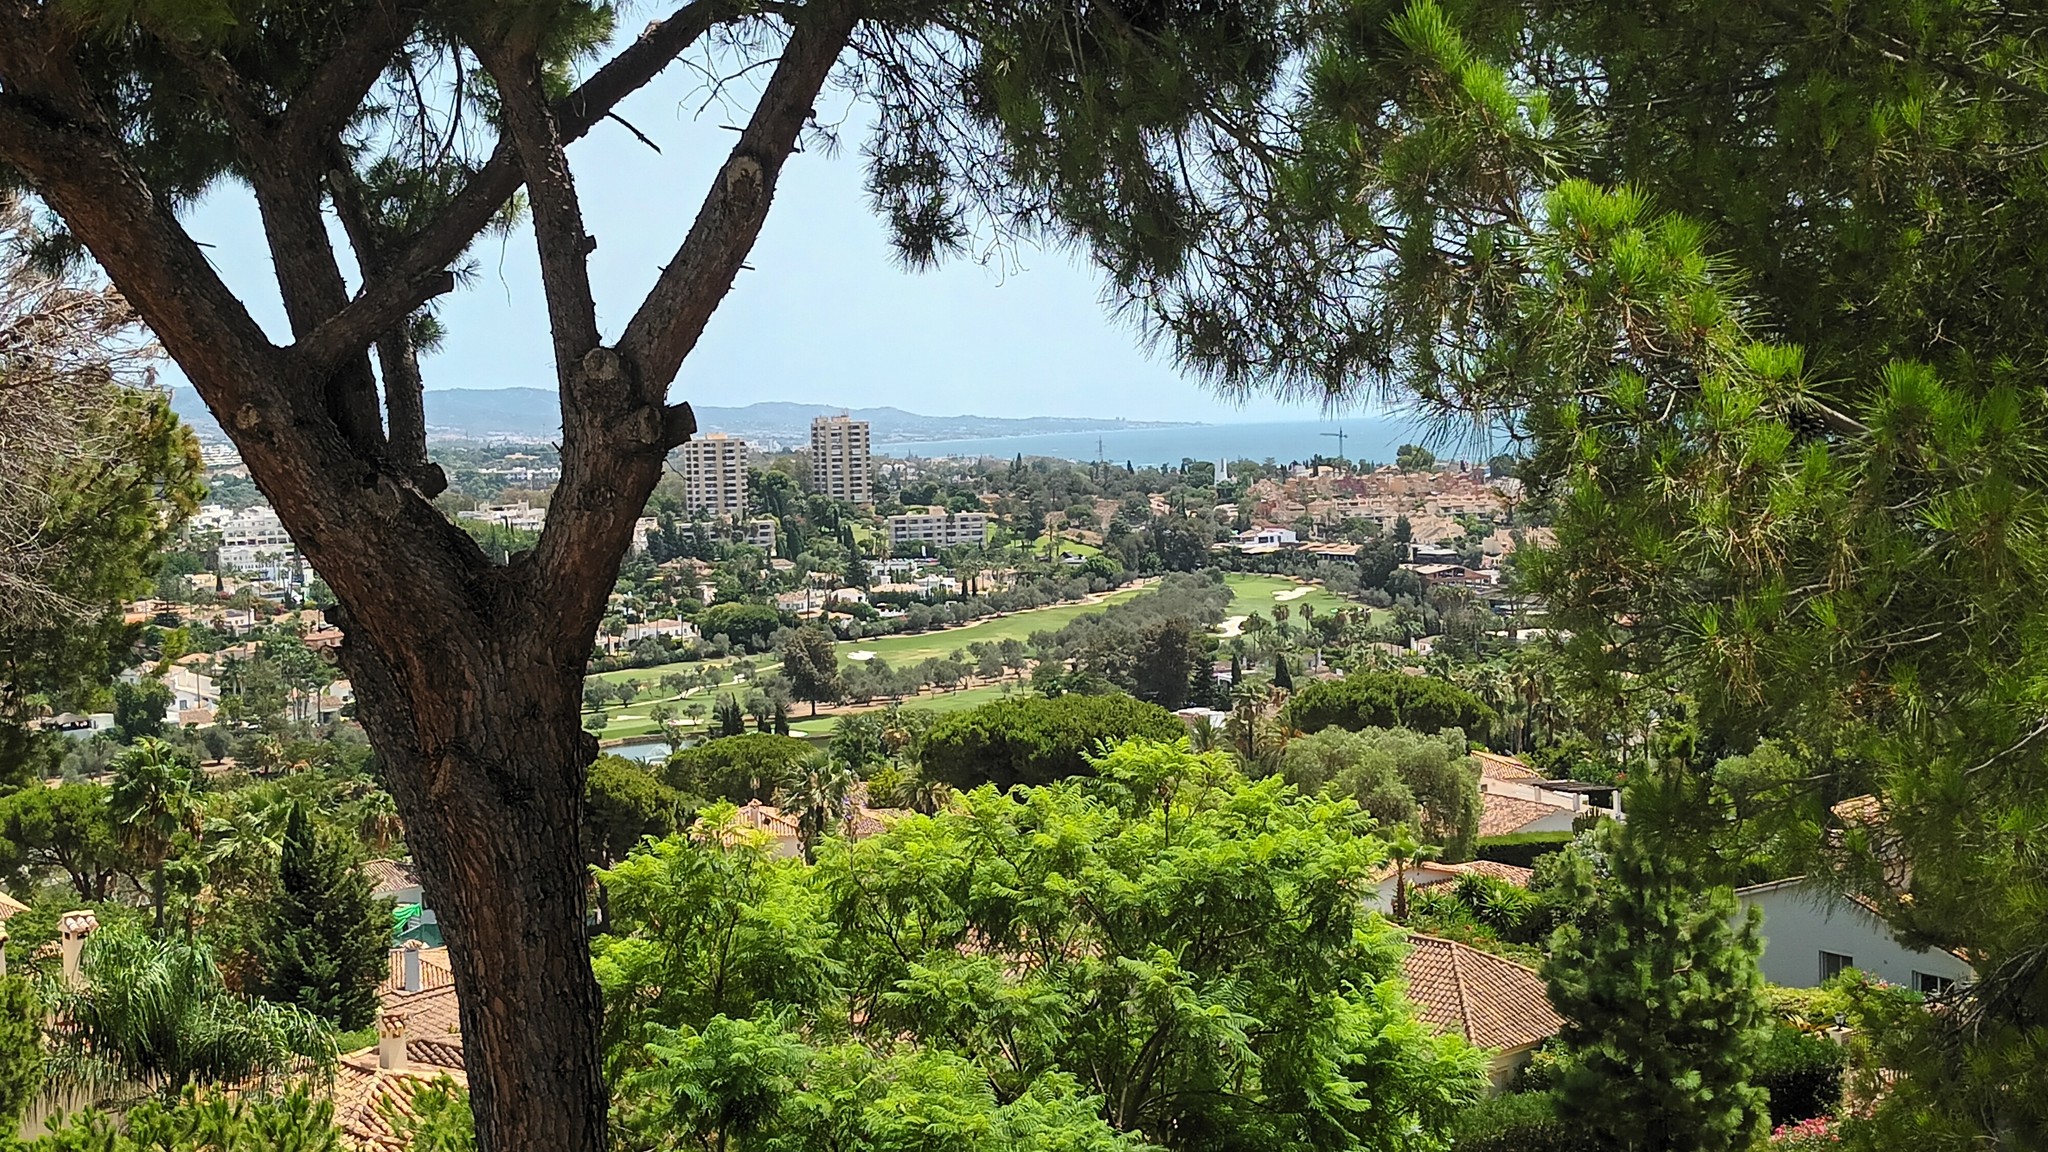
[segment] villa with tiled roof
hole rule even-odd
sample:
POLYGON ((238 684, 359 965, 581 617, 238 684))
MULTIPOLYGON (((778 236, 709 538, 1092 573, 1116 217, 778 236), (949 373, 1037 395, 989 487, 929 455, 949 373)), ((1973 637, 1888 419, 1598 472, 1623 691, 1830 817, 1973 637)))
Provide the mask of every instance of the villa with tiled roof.
POLYGON ((1503 1088, 1516 1070, 1526 1063, 1535 1046, 1558 1032, 1564 1022, 1549 1002, 1544 981, 1534 969, 1454 941, 1419 934, 1409 937, 1410 950, 1401 963, 1408 996, 1425 1022, 1440 1031, 1457 1034, 1489 1053, 1489 1077, 1495 1089, 1503 1088))

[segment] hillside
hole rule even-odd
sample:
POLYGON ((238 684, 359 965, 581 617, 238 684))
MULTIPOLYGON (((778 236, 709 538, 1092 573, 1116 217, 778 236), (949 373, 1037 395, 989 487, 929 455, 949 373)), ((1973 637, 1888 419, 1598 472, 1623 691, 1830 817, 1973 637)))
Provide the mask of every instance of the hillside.
MULTIPOLYGON (((1175 422, 1053 417, 1003 418, 968 415, 931 416, 889 407, 847 409, 830 405, 789 402, 763 402, 741 407, 695 406, 701 431, 726 432, 766 445, 794 446, 808 441, 810 422, 815 416, 844 413, 869 422, 877 444, 1176 426, 1175 422)), ((424 394, 430 434, 438 438, 546 440, 559 434, 559 412, 555 392, 531 388, 433 390, 424 394)), ((207 439, 221 439, 220 431, 192 389, 174 390, 173 407, 207 439)))

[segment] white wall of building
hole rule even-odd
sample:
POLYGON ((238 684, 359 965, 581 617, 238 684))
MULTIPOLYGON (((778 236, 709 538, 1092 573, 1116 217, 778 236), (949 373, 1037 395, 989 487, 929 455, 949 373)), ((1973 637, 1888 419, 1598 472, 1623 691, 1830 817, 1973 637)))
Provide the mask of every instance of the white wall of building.
POLYGON ((1850 958, 1854 968, 1879 979, 1909 988, 1920 988, 1922 975, 1960 982, 1974 978, 1971 967, 1956 956, 1941 950, 1916 950, 1899 943, 1885 923, 1869 909, 1825 890, 1818 882, 1800 878, 1740 889, 1736 894, 1743 908, 1756 907, 1762 910, 1765 945, 1760 966, 1765 978, 1776 984, 1808 988, 1822 983, 1822 952, 1850 958))

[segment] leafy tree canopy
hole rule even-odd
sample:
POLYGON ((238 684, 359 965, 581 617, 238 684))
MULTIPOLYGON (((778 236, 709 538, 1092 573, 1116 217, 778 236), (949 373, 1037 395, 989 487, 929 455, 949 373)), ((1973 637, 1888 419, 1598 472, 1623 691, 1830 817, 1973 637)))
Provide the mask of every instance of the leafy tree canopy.
POLYGON ((671 1135, 720 1132, 741 1152, 838 1134, 895 1133, 910 1145, 1118 1148, 1137 1143, 1183 1149, 1226 1147, 1379 1148, 1432 1140, 1479 1088, 1478 1056, 1459 1041, 1433 1035, 1393 990, 1400 943, 1356 898, 1384 855, 1354 804, 1303 799, 1281 781, 1246 782, 1223 756, 1137 738, 1093 759, 1094 776, 1001 793, 984 787, 934 818, 909 817, 871 840, 824 842, 815 868, 718 836, 669 839, 602 874, 613 893, 614 933, 595 945, 631 1124, 671 1135))
POLYGON ((1018 784, 1041 784, 1091 772, 1089 758, 1102 746, 1135 737, 1169 741, 1185 736, 1185 729, 1177 717, 1157 705, 1120 695, 1086 696, 1069 694, 1050 699, 1034 697, 1000 701, 943 717, 925 734, 919 750, 925 776, 963 790, 990 783, 1005 789, 1018 784))
POLYGON ((1283 721, 1310 734, 1334 726, 1356 731, 1367 728, 1405 728, 1429 735, 1457 729, 1464 733, 1481 734, 1491 731, 1497 716, 1481 699, 1439 678, 1384 671, 1360 671, 1340 681, 1316 680, 1293 695, 1282 710, 1283 721))

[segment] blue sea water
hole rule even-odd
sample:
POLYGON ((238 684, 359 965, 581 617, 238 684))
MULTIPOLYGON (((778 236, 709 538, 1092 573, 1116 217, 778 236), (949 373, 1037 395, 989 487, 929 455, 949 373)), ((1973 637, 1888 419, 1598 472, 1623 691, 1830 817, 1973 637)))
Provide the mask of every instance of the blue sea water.
POLYGON ((1205 461, 1248 459, 1258 461, 1305 462, 1318 455, 1335 458, 1339 453, 1338 430, 1345 432, 1342 454, 1349 460, 1391 463, 1402 443, 1429 443, 1441 459, 1481 458, 1486 454, 1483 440, 1475 435, 1431 443, 1429 428, 1416 417, 1372 416, 1325 421, 1319 420, 1203 424, 1095 432, 1045 434, 946 441, 901 442, 875 445, 875 454, 906 458, 1039 456, 1078 461, 1101 459, 1117 464, 1178 466, 1184 458, 1205 461))

